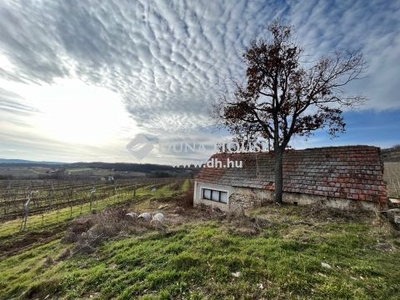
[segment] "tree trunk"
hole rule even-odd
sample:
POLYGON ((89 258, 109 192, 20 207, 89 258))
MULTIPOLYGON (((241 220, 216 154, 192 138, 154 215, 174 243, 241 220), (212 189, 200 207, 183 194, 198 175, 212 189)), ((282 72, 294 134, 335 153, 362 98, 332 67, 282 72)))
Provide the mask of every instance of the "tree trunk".
POLYGON ((279 204, 283 204, 283 153, 284 151, 280 148, 282 147, 277 147, 275 150, 275 202, 279 204))

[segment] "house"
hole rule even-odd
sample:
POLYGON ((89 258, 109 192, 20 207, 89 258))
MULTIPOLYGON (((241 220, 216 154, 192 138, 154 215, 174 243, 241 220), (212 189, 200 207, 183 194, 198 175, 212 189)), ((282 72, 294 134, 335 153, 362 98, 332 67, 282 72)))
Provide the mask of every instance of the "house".
MULTIPOLYGON (((380 148, 369 146, 345 146, 341 147, 334 147, 316 148, 301 150, 286 150, 283 157, 283 202, 298 205, 305 205, 319 202, 323 205, 343 209, 361 209, 365 210, 384 209, 387 205, 386 184, 383 180, 383 163, 380 157, 380 148)), ((194 205, 204 204, 214 206, 224 211, 235 211, 244 212, 252 208, 261 206, 267 202, 272 202, 274 198, 274 152, 259 152, 257 153, 218 153, 213 155, 195 178, 194 195, 194 205)))

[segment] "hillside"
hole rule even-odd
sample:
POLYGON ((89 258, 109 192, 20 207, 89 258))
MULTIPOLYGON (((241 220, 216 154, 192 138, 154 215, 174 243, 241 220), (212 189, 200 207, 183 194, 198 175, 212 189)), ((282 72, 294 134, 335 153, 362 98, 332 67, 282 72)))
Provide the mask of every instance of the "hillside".
POLYGON ((39 162, 24 160, 13 159, 13 160, 0 159, 0 179, 12 180, 13 179, 64 179, 72 177, 84 179, 91 178, 99 178, 111 176, 121 178, 144 177, 142 176, 153 177, 192 177, 197 172, 197 168, 179 168, 167 165, 127 163, 115 163, 93 162, 62 163, 44 162, 39 162))
POLYGON ((6 159, 0 158, 0 166, 7 165, 5 166, 14 165, 21 165, 40 166, 57 165, 61 165, 64 163, 57 162, 39 161, 35 161, 19 159, 6 159))
POLYGON ((395 146, 391 148, 382 149, 381 151, 381 155, 384 162, 400 162, 400 146, 395 146))
POLYGON ((67 223, 62 219, 70 214, 61 211, 57 218, 47 219, 45 227, 40 227, 40 215, 35 221, 37 225, 29 232, 9 233, 18 223, 9 222, 1 225, 0 238, 7 240, 7 251, 0 251, 0 299, 277 299, 396 299, 400 292, 400 276, 399 233, 393 229, 383 220, 370 213, 353 214, 324 209, 314 206, 305 207, 272 205, 253 211, 249 217, 231 217, 219 211, 206 208, 193 208, 188 205, 190 198, 187 181, 179 190, 168 190, 168 185, 155 193, 150 189, 143 189, 136 200, 129 200, 122 206, 111 208, 97 214, 81 215, 77 220, 67 223), (166 217, 165 226, 161 227, 125 217, 127 211, 162 211, 166 217))

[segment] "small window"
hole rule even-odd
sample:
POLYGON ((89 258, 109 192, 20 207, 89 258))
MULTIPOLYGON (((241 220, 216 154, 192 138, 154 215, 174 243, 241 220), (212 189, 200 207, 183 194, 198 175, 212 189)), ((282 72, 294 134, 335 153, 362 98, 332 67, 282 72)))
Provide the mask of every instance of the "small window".
POLYGON ((227 192, 221 192, 221 195, 220 202, 225 203, 227 203, 227 192))
POLYGON ((216 190, 206 189, 202 189, 203 200, 204 199, 205 199, 217 202, 226 203, 227 203, 227 192, 216 190))
POLYGON ((211 190, 207 189, 204 189, 203 192, 203 198, 207 199, 211 199, 211 190))
POLYGON ((215 201, 219 201, 220 197, 220 192, 218 191, 213 190, 212 193, 212 195, 211 200, 215 201))

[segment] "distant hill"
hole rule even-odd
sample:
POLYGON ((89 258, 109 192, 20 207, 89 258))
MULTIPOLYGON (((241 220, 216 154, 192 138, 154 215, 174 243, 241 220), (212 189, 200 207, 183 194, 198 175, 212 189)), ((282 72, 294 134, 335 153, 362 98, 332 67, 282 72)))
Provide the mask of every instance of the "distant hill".
POLYGON ((392 148, 382 149, 381 152, 381 156, 384 162, 400 162, 400 145, 396 145, 398 146, 390 147, 392 148))
POLYGON ((109 176, 111 175, 115 178, 126 178, 146 176, 147 177, 192 177, 199 169, 194 167, 180 168, 166 165, 126 163, 83 162, 72 163, 50 162, 43 161, 41 162, 19 159, 0 159, 0 180, 16 178, 33 178, 48 179, 46 178, 60 179, 72 177, 77 178, 92 178, 109 176))
POLYGON ((22 165, 41 166, 58 165, 62 165, 65 163, 56 162, 38 161, 34 161, 19 159, 4 159, 0 158, 0 165, 8 165, 6 166, 13 165, 22 165))
POLYGON ((171 171, 177 169, 173 167, 166 165, 148 164, 126 163, 115 163, 93 162, 79 162, 75 163, 66 164, 63 166, 70 168, 86 168, 105 169, 117 171, 130 171, 143 172, 166 171, 171 171))

